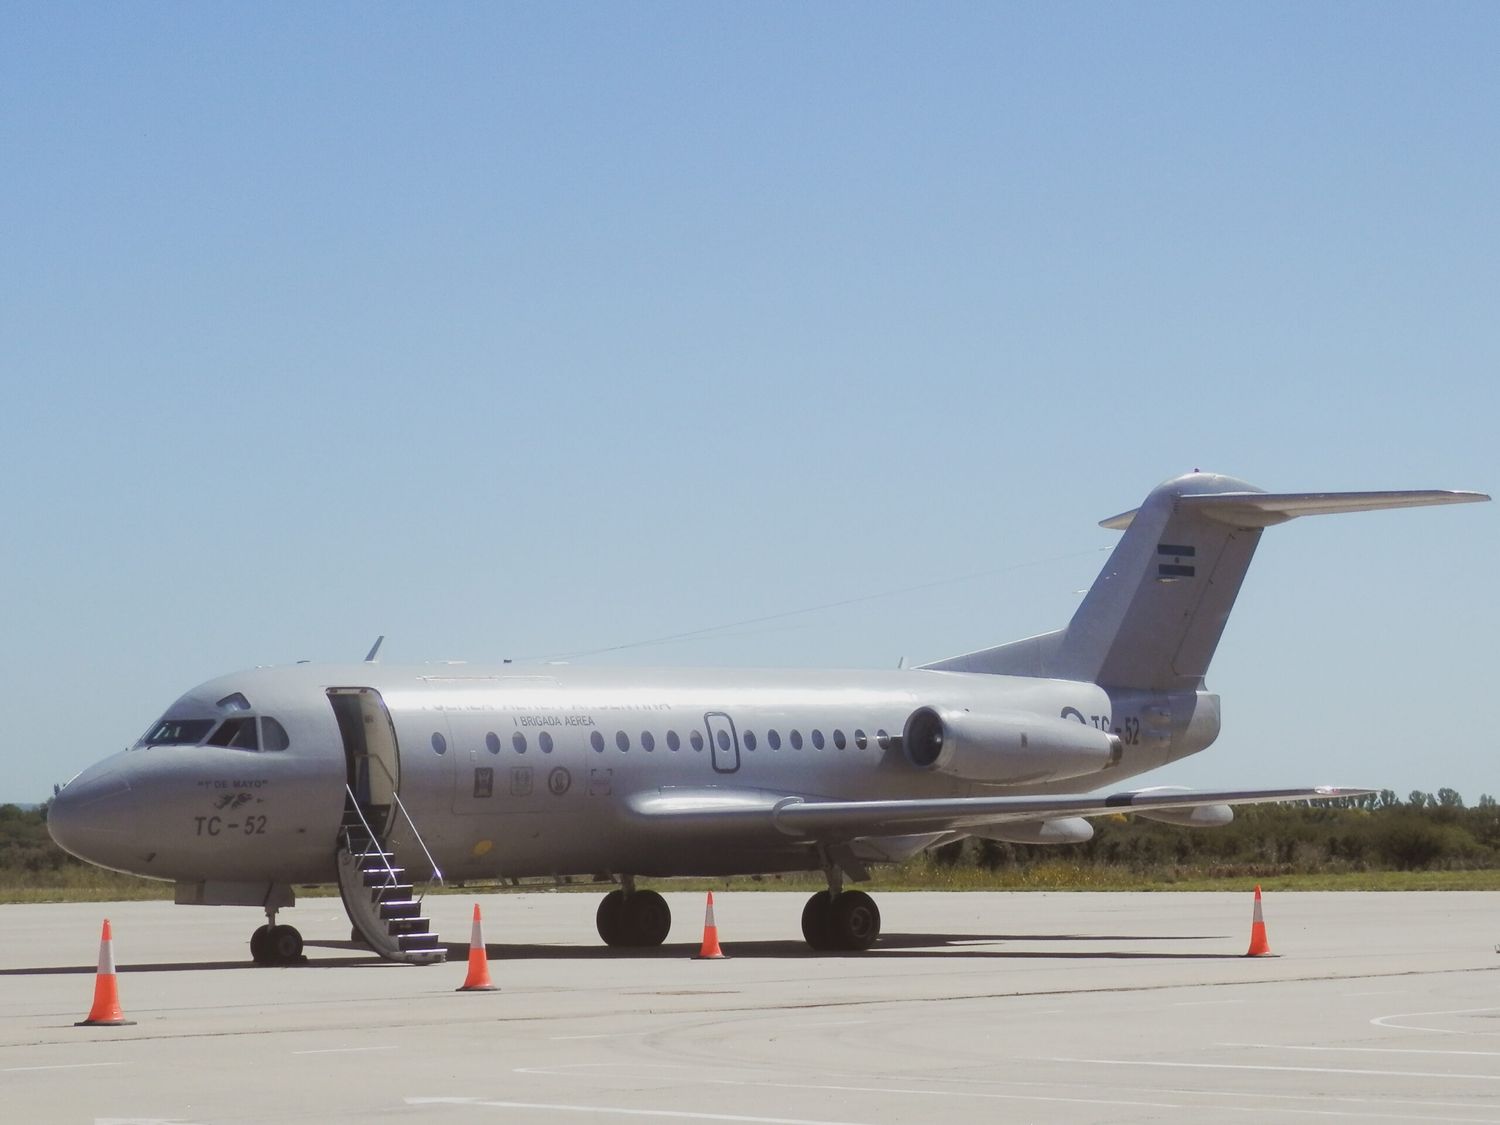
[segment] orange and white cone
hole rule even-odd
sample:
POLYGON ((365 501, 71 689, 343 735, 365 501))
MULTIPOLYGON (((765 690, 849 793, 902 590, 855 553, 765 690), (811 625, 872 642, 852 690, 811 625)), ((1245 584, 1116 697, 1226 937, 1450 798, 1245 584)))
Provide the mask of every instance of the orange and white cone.
POLYGON ((493 991, 497 988, 491 981, 485 944, 482 933, 480 906, 476 903, 474 907, 471 934, 471 940, 468 958, 468 968, 466 980, 457 991, 493 991))
POLYGON ((136 1022, 124 1018, 119 999, 110 922, 106 919, 103 923, 93 1004, 86 1020, 76 1022, 74 1026, 121 1026, 132 1025, 136 1022))
POLYGON ((700 952, 692 959, 727 959, 721 948, 720 948, 714 914, 713 897, 712 892, 708 892, 707 899, 704 932, 700 952))
POLYGON ((1262 900, 1261 889, 1258 884, 1255 889, 1253 918, 1250 944, 1246 956, 1251 957, 1271 955, 1262 910, 1262 900))

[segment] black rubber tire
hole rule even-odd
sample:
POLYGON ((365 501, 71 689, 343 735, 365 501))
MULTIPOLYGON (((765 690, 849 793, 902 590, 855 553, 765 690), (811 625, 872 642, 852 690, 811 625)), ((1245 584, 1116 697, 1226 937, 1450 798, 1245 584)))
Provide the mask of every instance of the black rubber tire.
POLYGON ((664 897, 655 891, 639 890, 624 898, 625 928, 628 939, 626 944, 636 948, 658 947, 665 941, 670 931, 671 923, 670 908, 664 897))
POLYGON ((828 890, 812 894, 805 904, 801 919, 802 933, 809 947, 817 951, 826 951, 834 948, 832 925, 832 897, 828 890))
POLYGON ((269 965, 274 963, 274 955, 271 949, 269 940, 270 926, 263 924, 253 932, 250 941, 250 950, 254 963, 260 965, 269 965))
POLYGON ((271 928, 268 936, 267 945, 274 959, 275 964, 290 964, 301 960, 304 945, 302 936, 297 929, 289 925, 278 925, 271 928))
POLYGON ((625 921, 625 894, 619 889, 607 893, 601 900, 596 913, 596 927, 601 938, 607 946, 618 947, 628 945, 628 933, 625 921))
POLYGON ((862 891, 844 891, 833 900, 830 921, 831 934, 836 948, 858 952, 873 947, 879 936, 881 923, 880 912, 872 897, 862 891))

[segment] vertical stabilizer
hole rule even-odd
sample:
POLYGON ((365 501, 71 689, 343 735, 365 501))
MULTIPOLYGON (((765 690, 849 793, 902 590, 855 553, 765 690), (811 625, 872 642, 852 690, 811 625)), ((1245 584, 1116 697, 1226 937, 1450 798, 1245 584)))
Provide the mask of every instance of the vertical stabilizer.
POLYGON ((1058 678, 1091 682, 1109 688, 1162 692, 1199 690, 1264 528, 1304 516, 1489 500, 1483 493, 1432 490, 1320 493, 1268 493, 1227 476, 1196 472, 1167 481, 1153 490, 1140 508, 1105 521, 1101 525, 1125 533, 1066 629, 925 665, 934 670, 1058 678))
POLYGON ((1260 538, 1261 527, 1230 525, 1183 501, 1187 496, 1232 494, 1240 496, 1261 492, 1242 482, 1217 474, 1193 473, 1158 485, 1138 510, 1104 522, 1105 527, 1124 527, 1123 536, 1063 634, 1050 671, 1055 677, 1088 681, 1114 687, 1162 691, 1199 689, 1260 538))

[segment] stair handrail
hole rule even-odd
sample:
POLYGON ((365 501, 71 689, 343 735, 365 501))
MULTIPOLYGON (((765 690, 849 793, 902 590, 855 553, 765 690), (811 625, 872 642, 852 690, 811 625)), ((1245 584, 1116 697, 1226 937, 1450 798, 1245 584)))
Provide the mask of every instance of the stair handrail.
MULTIPOLYGON (((366 818, 358 800, 350 785, 346 784, 345 789, 350 803, 365 830, 369 842, 356 858, 361 865, 371 855, 373 850, 379 842, 376 834, 366 818)), ((395 871, 385 850, 382 846, 378 853, 393 885, 397 883, 395 871)), ((349 826, 343 828, 346 843, 352 855, 354 851, 349 826)))
POLYGON ((433 873, 433 879, 440 885, 445 885, 444 877, 409 812, 399 796, 396 779, 384 761, 376 756, 369 759, 374 761, 385 774, 391 785, 391 796, 395 806, 410 828, 416 841, 423 852, 433 873))

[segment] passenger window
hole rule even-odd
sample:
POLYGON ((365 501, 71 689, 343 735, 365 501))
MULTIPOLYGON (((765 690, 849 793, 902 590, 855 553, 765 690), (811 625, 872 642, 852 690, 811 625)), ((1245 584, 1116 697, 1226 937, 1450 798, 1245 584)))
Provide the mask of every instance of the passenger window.
POLYGON ((866 749, 868 744, 866 733, 861 729, 857 729, 854 733, 854 738, 856 747, 861 750, 866 749))
POLYGON ((745 745, 748 750, 753 751, 756 749, 757 739, 753 731, 746 730, 743 734, 743 740, 745 745))
POLYGON ((655 740, 653 735, 648 731, 642 731, 640 738, 640 742, 642 749, 648 752, 654 751, 655 745, 655 740))
POLYGON ((497 734, 493 732, 487 732, 485 739, 486 746, 491 754, 497 754, 501 751, 501 746, 499 738, 497 734))
POLYGON ((695 751, 701 752, 704 747, 704 740, 700 732, 695 730, 690 733, 690 743, 695 751))
POLYGON ((262 748, 267 751, 284 751, 289 748, 290 739, 283 725, 277 719, 267 716, 261 718, 262 730, 262 748))
POLYGON ((622 731, 616 733, 615 741, 617 746, 620 751, 625 752, 629 750, 630 744, 628 735, 622 731))
POLYGON ((669 730, 667 734, 667 743, 669 750, 674 752, 679 750, 681 745, 679 737, 674 730, 669 730))
POLYGON ((726 752, 730 750, 731 746, 731 740, 728 732, 722 729, 717 732, 717 743, 720 750, 726 752))
POLYGON ((522 732, 517 732, 513 735, 512 744, 515 750, 519 754, 524 754, 527 750, 527 740, 522 732))
POLYGON ((825 741, 822 733, 820 729, 815 729, 811 732, 811 736, 814 747, 819 750, 824 749, 825 741))
POLYGON ((257 750, 259 745, 255 719, 251 717, 226 719, 209 739, 207 744, 212 746, 251 750, 257 750))
POLYGON ((876 740, 880 749, 884 750, 889 748, 890 744, 890 737, 886 731, 882 729, 876 731, 876 740))
POLYGON ((439 732, 434 732, 431 739, 432 750, 439 755, 446 754, 447 745, 446 738, 439 732))
POLYGON ((803 741, 802 736, 799 730, 793 729, 790 733, 789 738, 792 749, 800 750, 803 745, 803 741))
POLYGON ((836 729, 833 733, 833 739, 836 749, 841 750, 846 749, 846 740, 844 732, 840 729, 836 729))
POLYGON ((550 754, 553 750, 553 740, 549 732, 543 731, 539 736, 538 740, 541 751, 545 754, 550 754))
POLYGON ((773 728, 767 732, 767 736, 768 744, 772 750, 779 750, 781 745, 781 738, 778 731, 773 728))

